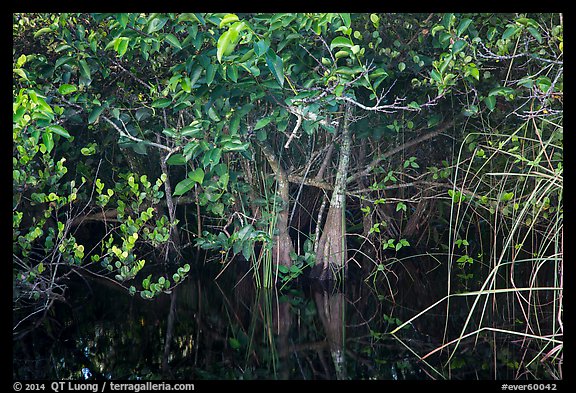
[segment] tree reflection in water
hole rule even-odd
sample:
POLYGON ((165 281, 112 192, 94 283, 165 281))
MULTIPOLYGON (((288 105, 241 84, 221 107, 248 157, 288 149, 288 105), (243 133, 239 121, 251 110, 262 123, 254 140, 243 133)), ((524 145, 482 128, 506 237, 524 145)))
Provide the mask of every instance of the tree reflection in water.
MULTIPOLYGON (((450 368, 451 378, 491 378, 495 343, 487 337, 469 344, 463 343, 457 361, 447 365, 440 354, 422 363, 416 354, 425 354, 440 346, 445 321, 441 307, 427 319, 422 319, 398 333, 402 343, 388 333, 442 296, 431 292, 435 286, 398 287, 393 300, 387 291, 380 292, 362 280, 347 280, 345 286, 335 287, 328 285, 301 286, 283 290, 256 288, 251 280, 238 281, 237 275, 229 274, 216 282, 198 276, 190 278, 170 294, 148 302, 97 282, 90 282, 92 294, 80 280, 69 297, 78 301, 72 304, 58 306, 39 328, 14 342, 14 379, 83 379, 87 368, 93 379, 322 379, 426 379, 447 377, 450 368)), ((501 378, 512 377, 513 352, 508 345, 498 344, 498 365, 501 378)))

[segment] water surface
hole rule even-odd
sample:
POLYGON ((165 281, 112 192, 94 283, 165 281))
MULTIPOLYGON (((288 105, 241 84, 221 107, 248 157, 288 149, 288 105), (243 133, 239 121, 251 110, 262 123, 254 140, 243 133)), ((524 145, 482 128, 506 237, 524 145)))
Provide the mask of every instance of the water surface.
POLYGON ((174 291, 152 300, 131 296, 111 285, 93 280, 79 280, 71 285, 68 304, 58 304, 38 328, 14 342, 13 374, 15 379, 180 379, 192 380, 209 379, 378 379, 395 380, 418 379, 512 379, 518 377, 517 367, 521 358, 518 343, 489 334, 462 341, 456 351, 438 351, 423 360, 419 359, 443 345, 444 337, 457 337, 459 327, 468 314, 466 299, 455 299, 450 305, 451 319, 446 323, 446 303, 433 308, 392 335, 388 333, 445 295, 445 270, 434 261, 413 259, 392 272, 381 273, 368 279, 350 278, 342 285, 321 285, 302 282, 283 288, 257 289, 249 275, 240 281, 241 274, 231 269, 214 281, 214 273, 193 273, 174 291))

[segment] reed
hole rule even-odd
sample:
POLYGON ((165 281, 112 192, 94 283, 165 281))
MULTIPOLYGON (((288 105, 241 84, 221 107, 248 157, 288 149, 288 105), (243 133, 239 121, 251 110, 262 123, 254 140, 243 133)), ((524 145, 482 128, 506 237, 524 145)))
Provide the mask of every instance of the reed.
POLYGON ((447 308, 443 344, 419 358, 423 360, 438 352, 447 354, 448 376, 450 363, 465 339, 474 338, 475 342, 483 335, 489 333, 494 337, 514 339, 521 349, 522 358, 516 371, 517 377, 530 372, 530 365, 546 363, 553 377, 560 377, 563 353, 563 207, 562 126, 547 119, 528 119, 509 134, 495 133, 487 131, 469 134, 460 147, 456 161, 450 207, 450 225, 446 296, 419 313, 390 333, 395 334, 404 326, 442 304, 447 308), (456 289, 455 270, 464 268, 474 272, 475 286, 464 291, 456 289), (470 300, 466 317, 460 322, 450 311, 451 299, 462 296, 470 300), (460 331, 456 337, 450 337, 448 326, 458 322, 460 331), (461 249, 463 238, 471 246, 461 249), (472 255, 473 249, 483 251, 472 255), (467 157, 466 150, 473 154, 467 157))

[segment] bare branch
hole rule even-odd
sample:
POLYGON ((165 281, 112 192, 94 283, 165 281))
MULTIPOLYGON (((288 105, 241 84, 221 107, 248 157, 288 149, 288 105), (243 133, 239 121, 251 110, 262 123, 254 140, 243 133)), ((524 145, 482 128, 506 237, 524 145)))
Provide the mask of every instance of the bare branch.
POLYGON ((123 130, 111 120, 107 116, 100 116, 111 125, 123 136, 127 138, 136 142, 141 142, 146 144, 152 146, 168 151, 170 155, 171 154, 180 149, 180 146, 173 148, 157 143, 150 141, 140 139, 131 135, 126 131, 123 130))
POLYGON ((534 54, 530 53, 520 53, 512 55, 499 55, 495 53, 488 49, 482 41, 479 41, 481 47, 484 52, 479 51, 478 54, 479 57, 493 60, 510 60, 516 58, 522 57, 526 57, 534 59, 543 62, 561 65, 563 65, 563 61, 559 60, 554 60, 542 58, 534 54))
POLYGON ((435 130, 421 136, 406 143, 402 145, 389 150, 376 158, 363 170, 347 178, 347 182, 349 183, 357 179, 362 176, 366 176, 372 172, 372 171, 379 163, 393 155, 398 153, 408 148, 418 144, 424 141, 432 138, 438 135, 443 132, 454 124, 454 119, 445 123, 439 127, 435 130))
POLYGON ((141 84, 149 89, 153 87, 153 86, 145 82, 141 79, 139 78, 130 71, 125 68, 117 61, 113 60, 114 64, 120 68, 122 70, 128 74, 134 79, 141 84))
POLYGON ((295 137, 296 133, 300 127, 300 126, 302 122, 302 116, 301 116, 298 114, 296 114, 297 118, 297 122, 295 127, 289 137, 284 147, 286 149, 288 148, 293 138, 295 137))
POLYGON ((443 93, 423 104, 419 104, 419 108, 408 106, 402 105, 402 102, 405 101, 405 98, 396 98, 392 104, 384 105, 379 105, 378 102, 373 106, 367 106, 362 104, 350 97, 346 96, 335 97, 336 100, 348 102, 364 110, 369 111, 379 112, 386 113, 394 113, 401 110, 415 112, 419 112, 422 108, 435 105, 439 99, 443 97, 443 93))

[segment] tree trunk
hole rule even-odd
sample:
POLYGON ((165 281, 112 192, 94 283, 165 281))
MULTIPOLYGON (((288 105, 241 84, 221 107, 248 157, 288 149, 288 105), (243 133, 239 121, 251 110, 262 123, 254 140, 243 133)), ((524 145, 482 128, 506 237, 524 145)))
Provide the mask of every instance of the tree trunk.
POLYGON ((316 257, 316 264, 312 270, 311 274, 311 278, 317 278, 321 280, 329 280, 337 278, 337 275, 341 273, 345 276, 347 269, 347 251, 345 238, 346 232, 346 226, 344 214, 345 210, 346 189, 349 164, 351 152, 351 138, 349 128, 349 121, 351 113, 351 107, 347 104, 345 107, 344 124, 342 128, 342 143, 340 149, 338 168, 334 190, 330 201, 330 205, 323 231, 318 244, 318 251, 316 257))
MULTIPOLYGON (((164 160, 166 156, 160 152, 160 164, 162 173, 166 175, 166 180, 164 184, 165 190, 166 202, 170 223, 169 232, 171 240, 166 249, 165 258, 166 263, 169 259, 169 252, 173 251, 177 258, 181 258, 180 249, 180 236, 178 228, 175 224, 176 218, 176 208, 172 196, 172 190, 168 168, 166 163, 164 160)), ((157 142, 160 143, 160 136, 157 134, 157 142)))
POLYGON ((274 238, 273 249, 272 248, 274 264, 281 264, 289 267, 291 264, 290 252, 294 250, 293 244, 288 232, 289 212, 289 181, 284 171, 284 173, 276 176, 277 180, 277 196, 280 198, 282 206, 278 206, 279 211, 277 217, 276 226, 277 234, 274 238))
POLYGON ((275 228, 277 232, 273 239, 272 258, 275 265, 291 266, 290 252, 294 250, 294 247, 288 231, 289 214, 289 182, 287 173, 282 167, 280 161, 276 156, 269 145, 265 142, 261 142, 260 146, 274 173, 277 183, 277 195, 281 201, 281 206, 277 206, 278 212, 275 228))

